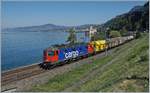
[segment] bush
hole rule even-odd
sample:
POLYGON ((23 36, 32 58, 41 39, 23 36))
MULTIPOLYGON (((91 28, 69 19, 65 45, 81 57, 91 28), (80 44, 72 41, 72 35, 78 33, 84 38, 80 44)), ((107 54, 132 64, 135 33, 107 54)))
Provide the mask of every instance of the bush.
POLYGON ((136 37, 136 39, 141 37, 142 36, 140 32, 137 32, 136 35, 135 39, 136 37))
POLYGON ((149 60, 148 59, 148 55, 144 54, 146 55, 142 55, 141 54, 140 59, 141 62, 149 60))
POLYGON ((94 34, 91 38, 91 41, 100 40, 106 39, 105 38, 105 32, 103 31, 104 32, 100 31, 102 32, 98 32, 94 34))
POLYGON ((121 36, 127 36, 128 31, 124 29, 125 30, 121 30, 120 32, 121 36))
POLYGON ((110 38, 119 37, 121 36, 120 32, 116 31, 110 31, 109 36, 110 38))

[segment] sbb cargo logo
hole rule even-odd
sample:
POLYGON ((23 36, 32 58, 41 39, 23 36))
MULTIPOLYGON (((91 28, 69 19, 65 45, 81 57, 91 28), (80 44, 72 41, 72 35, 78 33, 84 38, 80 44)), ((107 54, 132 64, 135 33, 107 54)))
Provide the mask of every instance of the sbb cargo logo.
POLYGON ((79 52, 77 51, 73 51, 71 52, 65 53, 65 58, 74 58, 78 56, 79 54, 79 52))

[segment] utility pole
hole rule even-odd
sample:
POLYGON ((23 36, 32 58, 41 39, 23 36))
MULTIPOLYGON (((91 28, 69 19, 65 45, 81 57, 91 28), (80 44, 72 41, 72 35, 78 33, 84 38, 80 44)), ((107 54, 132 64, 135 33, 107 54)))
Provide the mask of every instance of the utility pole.
MULTIPOLYGON (((107 39, 107 33, 109 30, 109 28, 106 28, 105 33, 105 37, 106 43, 107 45, 108 39, 107 41, 108 37, 107 39)), ((105 50, 105 54, 107 57, 107 52, 108 52, 106 47, 105 50)))

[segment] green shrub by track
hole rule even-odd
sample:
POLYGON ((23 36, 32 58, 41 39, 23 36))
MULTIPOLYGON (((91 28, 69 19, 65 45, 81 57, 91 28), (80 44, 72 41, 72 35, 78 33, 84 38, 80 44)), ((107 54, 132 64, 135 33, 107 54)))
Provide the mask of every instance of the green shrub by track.
POLYGON ((41 91, 45 92, 50 91, 96 91, 148 91, 148 81, 144 80, 144 86, 141 87, 143 88, 138 88, 138 83, 136 87, 133 87, 130 83, 131 87, 127 86, 128 87, 124 89, 120 88, 120 84, 128 77, 136 76, 139 77, 148 77, 148 51, 147 53, 148 47, 148 36, 146 35, 147 36, 137 39, 136 39, 122 46, 115 48, 113 53, 110 55, 102 57, 103 58, 96 59, 92 62, 90 64, 86 64, 79 67, 69 72, 67 72, 61 75, 58 75, 51 79, 45 84, 43 84, 39 86, 35 86, 30 90, 33 91, 41 91), (94 77, 89 75, 93 73, 94 77), (97 71, 102 71, 100 72, 95 72, 97 71), (85 80, 83 79, 88 78, 85 80))

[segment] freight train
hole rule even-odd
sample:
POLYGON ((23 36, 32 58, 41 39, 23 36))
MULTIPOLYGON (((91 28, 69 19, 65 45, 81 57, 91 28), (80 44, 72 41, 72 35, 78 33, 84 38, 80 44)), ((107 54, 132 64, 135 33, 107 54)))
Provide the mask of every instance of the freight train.
POLYGON ((48 48, 44 50, 43 55, 43 63, 40 64, 41 67, 45 69, 48 69, 55 65, 67 63, 72 61, 75 60, 87 57, 93 55, 94 55, 103 51, 107 49, 110 49, 125 43, 126 42, 130 41, 130 40, 134 39, 134 36, 126 36, 124 37, 118 37, 105 40, 99 40, 93 41, 86 43, 77 43, 72 45, 68 44, 57 45, 53 45, 48 48))

